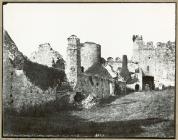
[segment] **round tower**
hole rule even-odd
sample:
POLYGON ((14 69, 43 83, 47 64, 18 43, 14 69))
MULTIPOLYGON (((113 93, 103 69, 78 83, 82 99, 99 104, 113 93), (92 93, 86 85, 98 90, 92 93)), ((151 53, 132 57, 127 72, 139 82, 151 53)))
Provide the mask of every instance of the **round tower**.
POLYGON ((98 44, 91 42, 85 42, 82 47, 81 50, 81 66, 85 67, 84 68, 84 72, 85 71, 95 63, 100 63, 101 57, 101 46, 98 44))
POLYGON ((81 67, 80 50, 80 40, 76 35, 72 35, 66 40, 68 40, 67 53, 66 70, 66 74, 69 82, 72 87, 76 87, 75 86, 77 83, 77 81, 79 77, 79 75, 81 71, 81 67))

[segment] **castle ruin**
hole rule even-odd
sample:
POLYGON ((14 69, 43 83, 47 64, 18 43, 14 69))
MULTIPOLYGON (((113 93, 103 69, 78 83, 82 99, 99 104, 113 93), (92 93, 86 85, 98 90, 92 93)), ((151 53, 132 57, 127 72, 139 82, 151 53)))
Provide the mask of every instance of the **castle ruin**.
POLYGON ((73 35, 68 38, 67 54, 66 69, 66 73, 68 81, 75 92, 78 93, 86 94, 86 96, 90 94, 98 98, 105 97, 114 93, 114 85, 112 77, 104 66, 100 63, 101 59, 101 46, 98 44, 91 42, 80 43, 80 39, 77 36, 73 35))
MULTIPOLYGON (((123 72, 123 60, 117 58, 117 61, 108 60, 106 65, 101 65, 101 45, 91 42, 80 43, 80 39, 73 35, 68 38, 67 57, 67 66, 66 72, 68 80, 73 88, 79 92, 86 93, 93 93, 96 95, 102 94, 102 98, 109 93, 114 95, 115 85, 115 79, 119 80, 124 82, 122 74, 125 70, 123 72)), ((133 38, 133 55, 131 60, 123 59, 127 63, 126 65, 128 69, 127 79, 133 82, 126 81, 127 87, 138 91, 157 88, 161 89, 164 87, 175 86, 175 43, 168 41, 167 43, 163 43, 159 42, 154 46, 153 42, 149 42, 145 43, 142 36, 134 35, 133 38), (132 80, 136 78, 138 80, 132 80)), ((123 58, 127 57, 125 54, 123 58)))
POLYGON ((143 76, 142 77, 142 82, 140 82, 140 90, 145 89, 147 85, 148 87, 152 89, 157 88, 164 86, 166 87, 169 86, 174 86, 175 82, 175 43, 173 42, 167 41, 169 42, 165 43, 158 42, 155 47, 153 44, 153 42, 148 42, 146 44, 143 40, 142 36, 136 35, 134 35, 133 38, 133 56, 131 61, 137 64, 140 69, 143 76))

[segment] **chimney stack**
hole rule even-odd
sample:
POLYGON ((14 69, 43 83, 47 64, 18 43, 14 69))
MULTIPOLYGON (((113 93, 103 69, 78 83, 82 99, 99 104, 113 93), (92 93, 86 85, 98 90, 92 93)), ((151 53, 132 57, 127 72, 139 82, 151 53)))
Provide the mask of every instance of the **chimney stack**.
POLYGON ((122 68, 120 74, 124 79, 126 82, 130 79, 131 79, 130 73, 128 69, 127 64, 128 63, 127 60, 127 55, 123 55, 122 64, 122 68))

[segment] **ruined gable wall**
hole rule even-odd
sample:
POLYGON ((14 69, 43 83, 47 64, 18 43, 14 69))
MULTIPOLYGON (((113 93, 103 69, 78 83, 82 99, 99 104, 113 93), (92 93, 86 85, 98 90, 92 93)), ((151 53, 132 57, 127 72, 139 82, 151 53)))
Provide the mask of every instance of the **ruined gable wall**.
POLYGON ((58 60, 62 60, 60 61, 63 62, 61 65, 58 65, 58 69, 59 68, 63 69, 64 62, 63 58, 62 57, 57 51, 53 50, 50 44, 48 43, 44 43, 46 44, 40 44, 37 51, 36 51, 32 53, 30 58, 29 59, 33 62, 39 63, 40 64, 45 65, 49 67, 52 67, 53 66, 53 62, 55 62, 55 64, 58 60))

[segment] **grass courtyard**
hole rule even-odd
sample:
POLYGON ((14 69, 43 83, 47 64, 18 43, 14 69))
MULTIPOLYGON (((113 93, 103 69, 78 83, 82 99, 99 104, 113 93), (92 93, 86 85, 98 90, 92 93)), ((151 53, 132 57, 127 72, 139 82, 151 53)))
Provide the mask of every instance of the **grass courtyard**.
POLYGON ((131 93, 127 95, 111 97, 107 100, 103 100, 100 104, 89 109, 61 111, 50 113, 48 113, 44 116, 39 117, 25 116, 5 115, 4 119, 3 132, 4 136, 18 136, 25 137, 29 136, 36 137, 97 137, 148 137, 169 138, 173 138, 175 134, 174 130, 175 124, 174 119, 175 89, 167 89, 162 91, 149 91, 137 92, 131 93))

